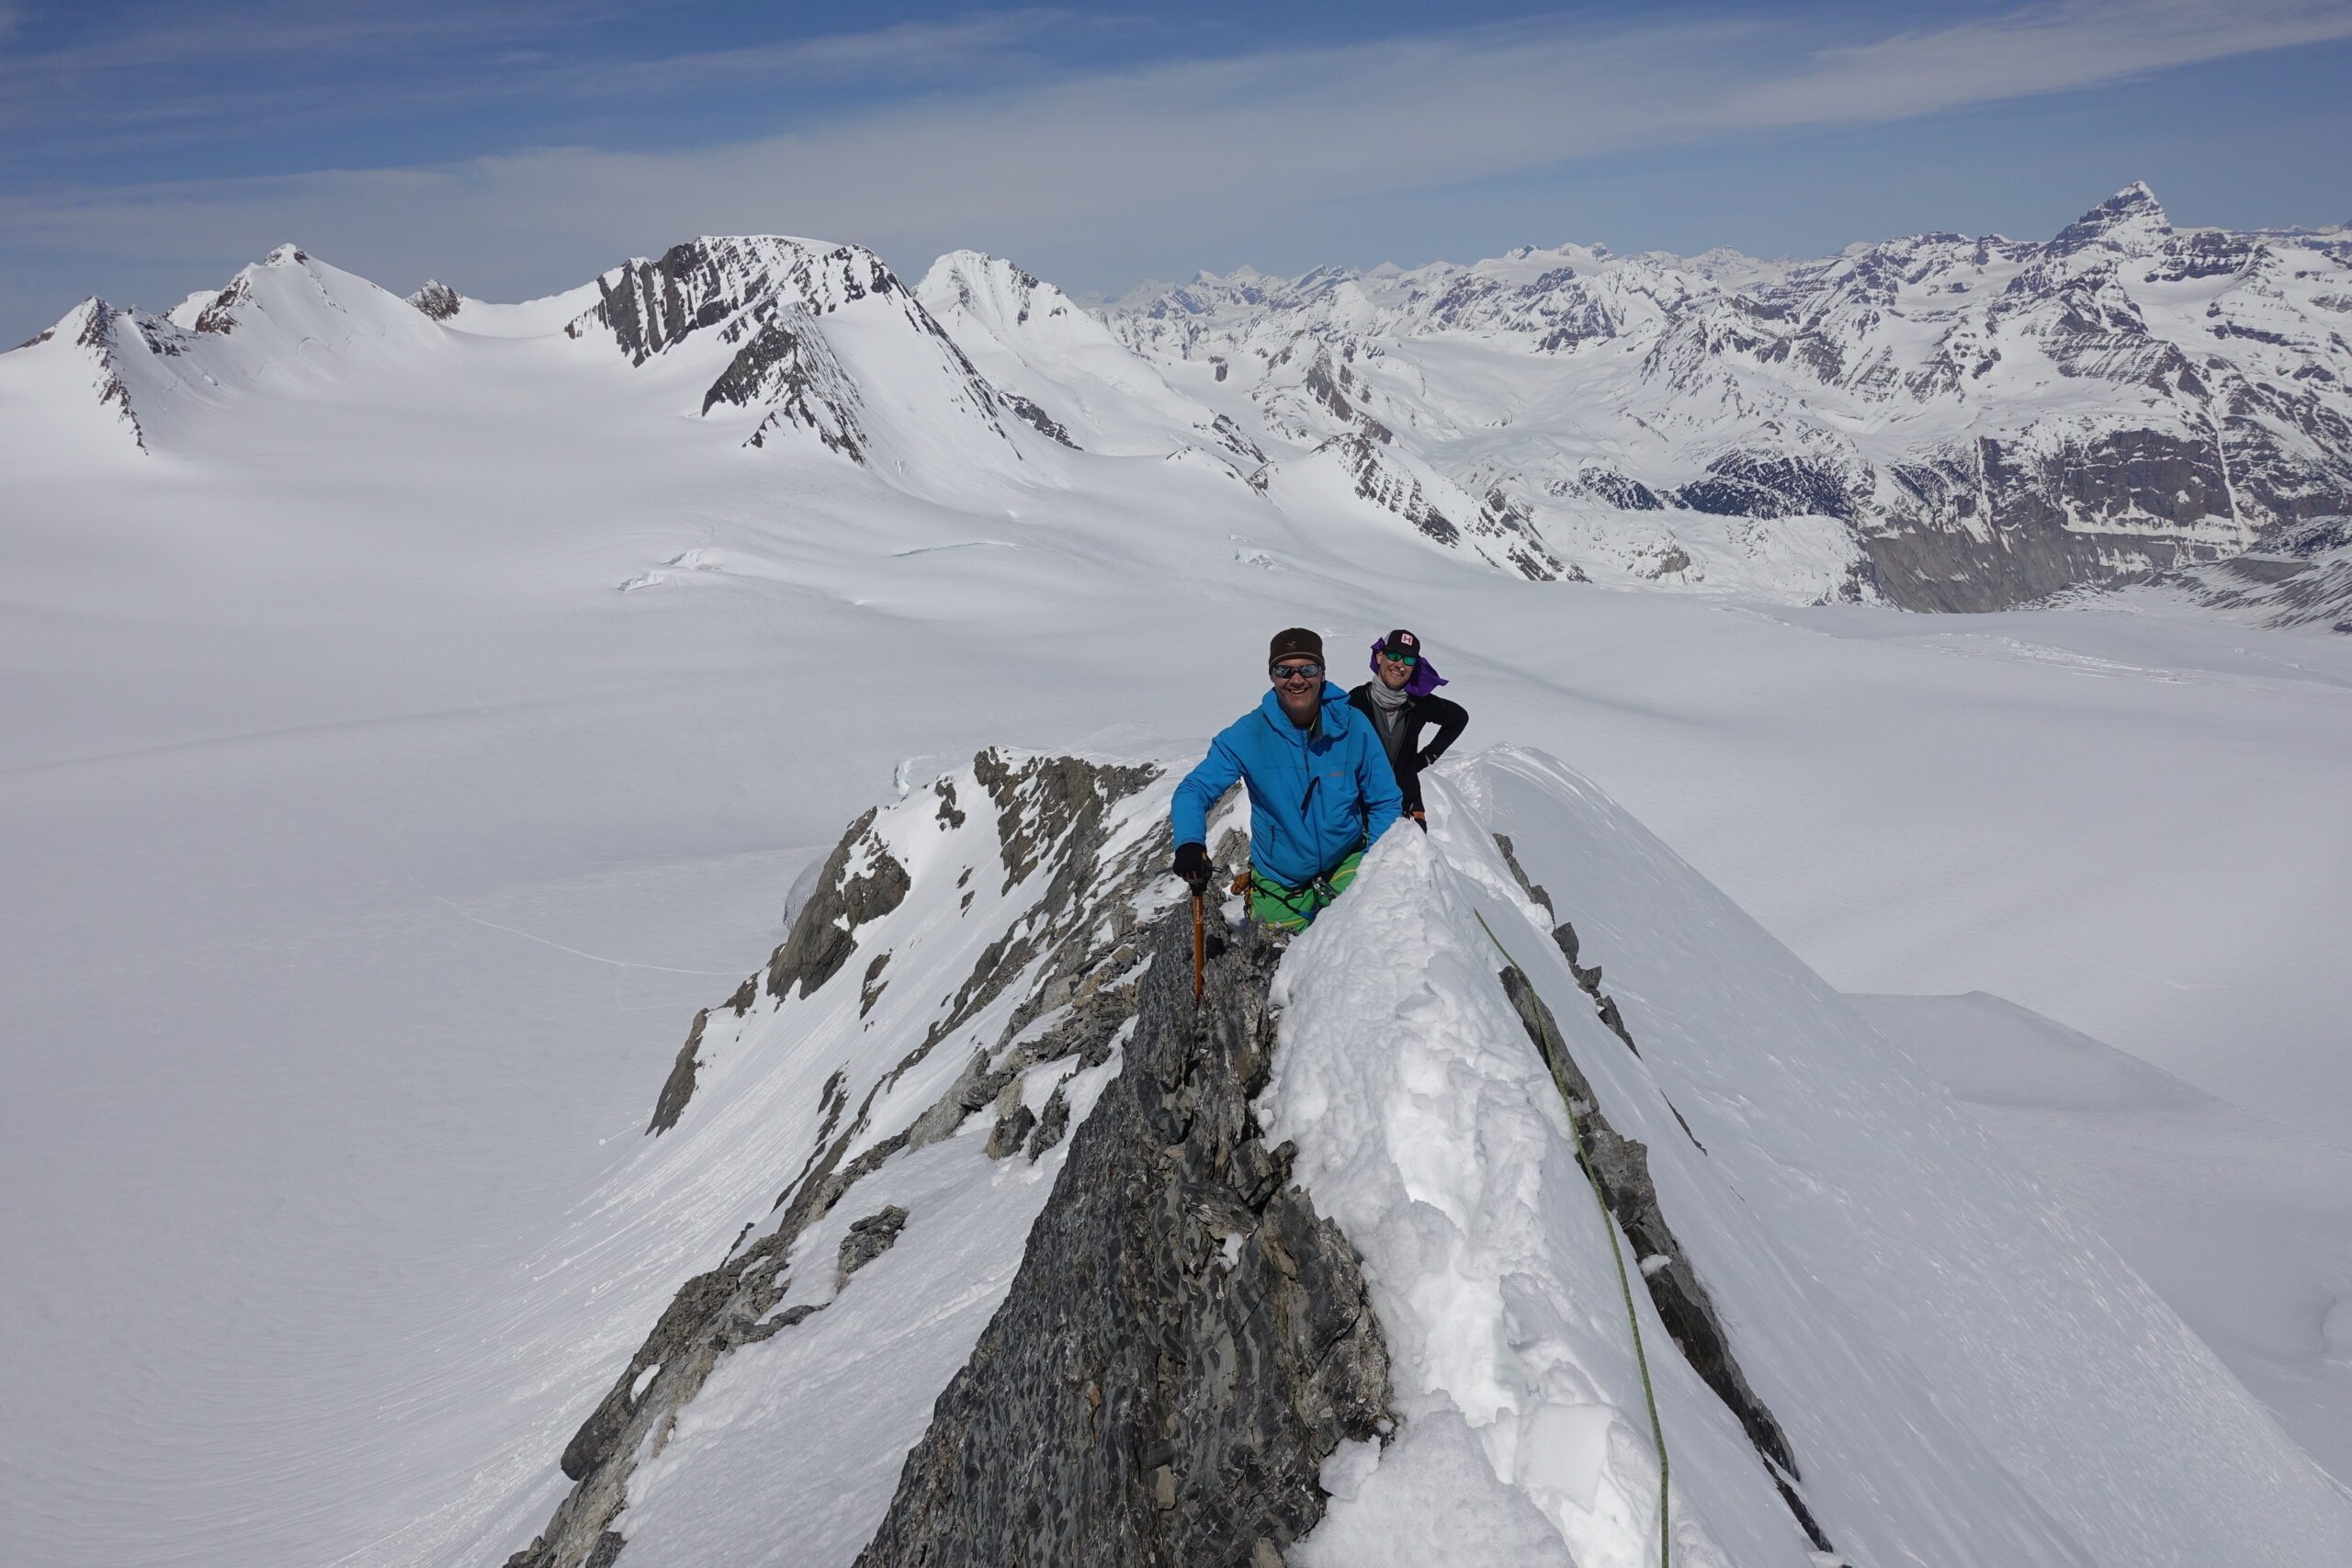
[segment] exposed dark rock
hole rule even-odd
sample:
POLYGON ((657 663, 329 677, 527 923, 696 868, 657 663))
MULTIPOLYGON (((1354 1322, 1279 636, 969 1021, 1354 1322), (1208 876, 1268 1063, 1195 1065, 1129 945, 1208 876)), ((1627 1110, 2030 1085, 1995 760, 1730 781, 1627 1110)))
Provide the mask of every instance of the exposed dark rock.
POLYGON ((975 774, 999 808, 1000 841, 1008 893, 1041 863, 1046 847, 1074 834, 1064 850, 1064 870, 1091 860, 1106 809, 1157 777, 1159 770, 1151 766, 1116 767, 1066 757, 1014 761, 992 748, 975 755, 975 774))
POLYGON ((2352 517, 2324 517, 2269 530, 2252 550, 2217 562, 2162 574, 2154 581, 2204 604, 2244 614, 2257 624, 2273 626, 2317 626, 2340 633, 2352 632, 2352 517))
POLYGON ((1000 388, 999 395, 1015 414, 1041 433, 1061 445, 1074 450, 1081 449, 1061 423, 1052 418, 1046 410, 1030 399, 1000 388))
POLYGON ((601 303, 570 329, 576 337, 589 321, 609 328, 618 347, 639 365, 694 333, 783 293, 791 304, 820 311, 870 294, 898 292, 899 285, 877 258, 857 247, 842 246, 820 253, 797 247, 781 251, 756 242, 721 239, 682 243, 652 261, 634 261, 598 279, 601 303))
POLYGON ((855 948, 855 929, 897 908, 911 886, 906 870, 870 832, 876 813, 870 809, 854 822, 831 852, 820 874, 814 891, 799 910, 786 939, 771 956, 765 989, 780 1001, 795 985, 803 998, 817 989, 841 969, 855 948))
MULTIPOLYGON (((1637 1056, 1640 1051, 1624 1024, 1617 1002, 1600 990, 1601 969, 1597 965, 1588 968, 1578 963, 1579 941, 1571 923, 1562 920, 1554 925, 1553 939, 1578 984, 1595 1002, 1598 1017, 1637 1056)), ((1514 846, 1509 837, 1498 832, 1491 835, 1520 887, 1550 915, 1557 916, 1547 890, 1532 883, 1517 860, 1514 846)))
POLYGON ((952 779, 944 775, 934 782, 933 790, 940 802, 937 819, 944 828, 961 829, 967 819, 967 814, 959 808, 956 791, 952 779))
POLYGON ((709 1009, 697 1010, 687 1037, 661 1091, 647 1133, 657 1135, 673 1127, 695 1090, 699 1063, 696 1055, 709 1018, 709 1009))
POLYGON ((887 951, 876 955, 865 970, 861 987, 860 1017, 869 1015, 887 985, 880 977, 891 955, 887 951))
POLYGON ((1123 1068, 1078 1132, 1007 1299, 935 1408, 932 1426, 908 1457, 891 1508, 859 1562, 863 1566, 1086 1563, 1091 1568, 1272 1562, 1322 1515, 1319 1464, 1341 1439, 1374 1438, 1384 1424, 1386 1357, 1351 1248, 1283 1178, 1289 1150, 1265 1150, 1249 1110, 1274 1043, 1265 998, 1275 954, 1250 934, 1211 966, 1206 1003, 1196 1011, 1191 994, 1188 920, 1159 922, 1123 1068))
POLYGON ((1851 523, 1860 512, 1843 478, 1826 465, 1765 453, 1732 453, 1717 458, 1709 465, 1710 478, 1684 485, 1670 493, 1675 502, 1702 513, 1765 518, 1820 513, 1851 523))
POLYGON ((1555 581, 1571 574, 1539 536, 1527 514, 1498 489, 1490 489, 1476 513, 1458 519, 1437 507, 1419 480, 1381 455, 1378 443, 1369 435, 1357 434, 1327 441, 1316 450, 1332 454, 1352 479, 1359 497, 1398 516, 1432 541, 1452 547, 1468 546, 1515 574, 1534 581, 1555 581))
POLYGON ((2075 582, 2116 581, 2229 553, 2224 545, 2190 543, 2167 526, 2173 518, 2232 515, 2231 482, 2216 447, 2154 432, 2127 430, 2047 453, 2026 453, 1985 437, 1934 464, 1898 467, 1892 476, 1916 502, 1901 525, 1873 524, 1862 529, 1861 542, 1882 590, 1905 607, 1961 611, 1991 610, 2036 600, 2075 582))
POLYGON ((226 335, 233 332, 239 323, 235 309, 250 299, 250 288, 245 279, 240 276, 205 306, 196 318, 193 330, 198 333, 226 335))
POLYGON ((1344 367, 1336 367, 1328 345, 1318 348, 1305 378, 1305 387, 1335 418, 1352 424, 1356 419, 1356 411, 1346 395, 1345 389, 1351 381, 1351 376, 1344 367))
POLYGON ((834 1283, 837 1291, 844 1286, 851 1276, 893 1246, 905 1227, 910 1213, 899 1205, 890 1205, 853 1223, 840 1246, 834 1283))
POLYGON ((1027 1155, 1032 1163, 1067 1136, 1070 1113, 1066 1088, 1057 1084, 1048 1100, 1028 1145, 1027 1155))
POLYGON ((1214 417, 1212 428, 1225 446, 1238 456, 1247 458, 1254 464, 1263 466, 1267 456, 1247 434, 1239 424, 1230 415, 1220 413, 1214 417))
POLYGON ((854 387, 826 343, 804 316, 797 325, 777 314, 763 321, 707 391, 700 411, 707 415, 715 406, 765 406, 770 410, 745 442, 752 447, 763 446, 775 430, 788 425, 810 432, 825 447, 854 461, 863 461, 867 439, 857 415, 858 399, 854 387))
POLYGON ((1556 917, 1554 903, 1546 889, 1532 882, 1517 857, 1513 841, 1506 833, 1495 832, 1491 836, 1517 884, 1523 893, 1544 909, 1547 915, 1556 917))
POLYGON ((436 280, 429 280, 407 299, 407 302, 429 318, 437 321, 446 321, 458 314, 462 306, 462 300, 454 288, 436 280))
POLYGON ((1588 468, 1578 475, 1579 486, 1584 492, 1619 510, 1638 512, 1660 510, 1667 504, 1650 487, 1612 470, 1588 468))
POLYGON ((1012 1106, 1000 1114, 983 1151, 989 1159, 1001 1159, 1019 1151, 1037 1124, 1037 1116, 1017 1099, 1012 1106))

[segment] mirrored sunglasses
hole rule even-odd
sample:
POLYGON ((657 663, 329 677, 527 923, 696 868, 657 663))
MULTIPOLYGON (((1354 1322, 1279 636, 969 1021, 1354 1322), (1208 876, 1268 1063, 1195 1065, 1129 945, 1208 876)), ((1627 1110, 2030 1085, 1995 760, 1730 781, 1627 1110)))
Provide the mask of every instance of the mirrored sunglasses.
POLYGON ((1272 678, 1276 681, 1294 679, 1312 679, 1319 677, 1324 673, 1324 666, 1320 664, 1284 663, 1272 666, 1270 671, 1272 678))

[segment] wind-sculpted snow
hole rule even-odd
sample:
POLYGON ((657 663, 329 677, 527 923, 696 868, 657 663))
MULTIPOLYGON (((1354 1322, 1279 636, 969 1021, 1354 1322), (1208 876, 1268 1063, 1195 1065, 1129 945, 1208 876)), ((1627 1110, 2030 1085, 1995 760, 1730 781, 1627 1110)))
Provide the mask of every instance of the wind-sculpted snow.
MULTIPOLYGON (((2063 1214, 1841 999, 1589 785, 1541 756, 1501 750, 1441 771, 1428 838, 1401 832, 1376 849, 1353 890, 1287 956, 1268 1134, 1296 1140, 1298 1179, 1362 1251, 1391 1354, 1401 1438, 1327 1475, 1338 1500, 1295 1561, 1374 1567, 1428 1561, 1446 1542, 1453 1561, 1633 1564, 1655 1560, 1657 1473, 1609 1250, 1560 1106, 1481 917, 1544 1004, 1611 1134, 1638 1143, 1680 1258, 1643 1259, 1643 1269, 1689 1269, 1713 1302, 1746 1382, 1784 1436, 1809 1515, 1849 1560, 1994 1565, 2325 1561, 2352 1537, 2352 1506, 2126 1265, 2063 1214), (1581 960, 1558 949, 1513 860, 1579 933, 1581 960), (1603 967, 1622 1038, 1580 981, 1603 967)), ((1678 1562, 1806 1565, 1814 1549, 1730 1402, 1675 1350, 1675 1335, 1636 1289, 1673 1468, 1678 1562)))
POLYGON ((2145 186, 2132 186, 2044 243, 1938 233, 1858 246, 1826 261, 1763 263, 1716 253, 1693 260, 1577 245, 1409 271, 1324 269, 1287 281, 1248 271, 1131 297, 1107 312, 1120 336, 1206 400, 1250 411, 1292 443, 1362 434, 1394 443, 1478 494, 1498 488, 1574 565, 1596 579, 1681 584, 1809 583, 1819 599, 1882 595, 1912 608, 1982 609, 2228 555, 2295 521, 2352 509, 2352 232, 2175 230, 2145 186), (1847 553, 1823 570, 1760 528, 1734 547, 1693 514, 1837 520, 1847 553))

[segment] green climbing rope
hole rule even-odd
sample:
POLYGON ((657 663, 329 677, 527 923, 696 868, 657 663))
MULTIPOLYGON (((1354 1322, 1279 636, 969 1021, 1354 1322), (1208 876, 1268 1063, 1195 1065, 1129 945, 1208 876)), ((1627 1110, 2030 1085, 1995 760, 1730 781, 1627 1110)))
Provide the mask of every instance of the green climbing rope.
MULTIPOLYGON (((1659 1467, 1659 1518, 1660 1568, 1671 1568, 1668 1494, 1669 1459, 1618 1228, 1599 1177, 1588 1156, 1577 1106, 1555 1062, 1566 1058, 1565 1047, 1551 1036, 1542 1010, 1537 1010, 1537 1025, 1545 1037, 1547 1065, 1566 1108, 1577 1158, 1599 1207, 1610 1246, 1628 1321, 1659 1467)), ((1480 913, 1472 912, 1503 960, 1525 980, 1526 973, 1509 953, 1480 913)))

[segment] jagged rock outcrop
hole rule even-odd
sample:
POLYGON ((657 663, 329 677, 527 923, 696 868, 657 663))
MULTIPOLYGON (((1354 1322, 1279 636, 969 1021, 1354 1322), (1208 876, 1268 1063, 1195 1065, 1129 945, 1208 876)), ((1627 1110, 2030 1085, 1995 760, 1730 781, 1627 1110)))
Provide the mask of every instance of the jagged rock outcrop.
POLYGON ((436 321, 446 321, 458 314, 462 307, 462 299, 452 287, 435 279, 428 281, 408 298, 408 302, 427 317, 436 321))
POLYGON ((853 823, 821 867, 813 894, 801 907, 784 942, 775 950, 766 972, 765 990, 779 1000, 791 992, 806 998, 833 976, 856 949, 855 931, 861 926, 898 908, 910 886, 907 871, 872 832, 876 812, 870 809, 853 823))
MULTIPOLYGON (((513 1559, 517 1568, 569 1568, 616 1560, 627 1533, 616 1526, 637 1463, 667 1444, 677 1416, 726 1357, 796 1327, 864 1284, 854 1277, 924 1218, 904 1203, 880 1203, 851 1226, 831 1256, 813 1260, 797 1256, 805 1235, 872 1177, 950 1137, 972 1117, 996 1113, 987 1157, 1037 1160, 1065 1139, 1075 1118, 1067 1090, 1070 1071, 1102 1066, 1134 1018, 1144 956, 1134 901, 1169 857, 1165 829, 1111 840, 1135 794, 1159 780, 1159 769, 987 752, 910 803, 858 817, 828 856, 764 972, 737 989, 724 1009, 699 1011, 656 1103, 649 1132, 675 1134, 711 1062, 741 1050, 744 1030, 786 1026, 802 1002, 820 1010, 868 932, 883 931, 916 889, 900 845, 908 833, 977 836, 986 860, 953 874, 968 908, 975 871, 1001 877, 997 932, 966 975, 932 973, 927 983, 940 987, 936 1016, 910 1048, 879 1055, 880 1072, 846 1065, 825 1079, 813 1135, 765 1220, 747 1228, 718 1266, 687 1281, 564 1449, 563 1471, 576 1484, 535 1541, 513 1559), (1004 1019, 918 1114, 893 1111, 894 1091, 982 1014, 1004 1019), (1039 1115, 1022 1100, 1032 1074, 1053 1085, 1039 1115), (831 1294, 786 1301, 801 1277, 828 1281, 831 1294)), ((888 951, 865 966, 858 1018, 872 1014, 888 951)))
POLYGON ((1385 1350, 1350 1246, 1287 1179, 1288 1148, 1266 1148, 1250 1110, 1274 1043, 1265 997, 1276 955, 1252 933, 1211 962, 1205 1003, 1194 1009, 1185 924, 1171 915, 1157 934, 1122 1072, 1077 1134, 1008 1299, 938 1405, 930 1429, 908 1458, 894 1504, 859 1562, 863 1568, 1081 1562, 1104 1568, 1272 1563, 1322 1515, 1319 1464, 1343 1438, 1370 1439, 1385 1430, 1385 1350))
POLYGON ((708 1008, 696 1012, 687 1037, 659 1095, 646 1131, 656 1135, 673 1128, 694 1093, 699 1066, 697 1055, 709 1017, 708 1008))
MULTIPOLYGON (((905 920, 952 946, 937 911, 986 919, 995 933, 963 976, 899 959, 895 985, 933 987, 933 1021, 903 1056, 879 1040, 825 1077, 807 1150, 765 1218, 746 1226, 717 1266, 688 1280, 580 1425, 561 1456, 572 1489, 513 1568, 580 1568, 626 1560, 630 1476, 672 1442, 679 1417, 720 1365, 869 1293, 866 1269, 940 1235, 930 1209, 892 1176, 983 1118, 960 1156, 983 1170, 1053 1158, 1053 1184, 1001 1305, 912 1453, 867 1557, 872 1561, 1018 1561, 980 1543, 1009 1528, 1054 1561, 1244 1562, 1283 1547, 1320 1516, 1319 1463, 1341 1439, 1375 1437, 1384 1426, 1385 1354, 1350 1247, 1287 1180, 1287 1150, 1267 1148, 1250 1110, 1274 1042, 1266 993, 1276 955, 1252 937, 1216 957, 1204 1010, 1191 998, 1189 919, 1180 904, 1141 929, 1134 912, 1169 858, 1160 769, 986 751, 964 773, 853 823, 819 872, 758 991, 698 1013, 655 1109, 653 1130, 693 1136, 681 1116, 697 1086, 757 1039, 777 1050, 802 1016, 816 1029, 844 1015, 828 1001, 862 940, 887 946, 905 920), (965 1510, 1017 1493, 1024 1501, 1001 1521, 974 1525, 965 1510), (961 1065, 951 1076, 925 1063, 953 1041, 961 1065), (899 1086, 917 1084, 927 1102, 905 1107, 899 1086), (909 846, 943 837, 949 842, 910 860, 909 846)), ((921 1017, 921 1008, 857 1009, 850 1040, 882 1018, 921 1017)))

